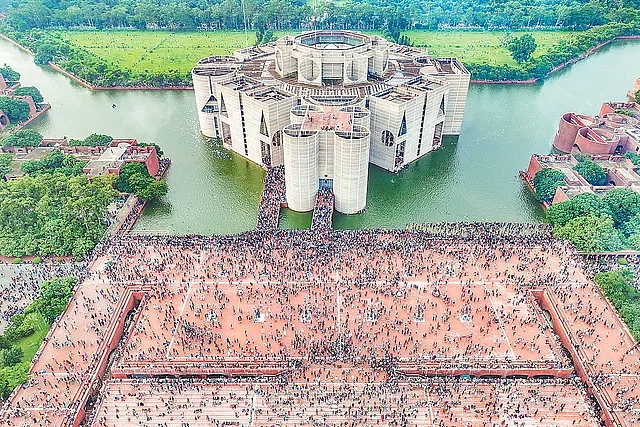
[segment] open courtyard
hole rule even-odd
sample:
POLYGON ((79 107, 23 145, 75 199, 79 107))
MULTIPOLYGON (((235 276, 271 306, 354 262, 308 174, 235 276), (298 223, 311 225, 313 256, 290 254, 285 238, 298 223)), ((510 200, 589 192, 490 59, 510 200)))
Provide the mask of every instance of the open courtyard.
POLYGON ((435 231, 347 231, 341 232, 277 231, 213 237, 125 236, 104 244, 91 266, 91 276, 78 287, 68 308, 51 331, 32 366, 29 382, 14 392, 4 410, 1 425, 22 426, 42 419, 42 425, 211 425, 272 425, 275 421, 290 425, 425 425, 432 426, 513 425, 636 425, 640 411, 636 386, 640 359, 634 339, 597 287, 584 276, 571 248, 530 226, 510 225, 501 230, 498 226, 460 225, 446 233, 435 231))

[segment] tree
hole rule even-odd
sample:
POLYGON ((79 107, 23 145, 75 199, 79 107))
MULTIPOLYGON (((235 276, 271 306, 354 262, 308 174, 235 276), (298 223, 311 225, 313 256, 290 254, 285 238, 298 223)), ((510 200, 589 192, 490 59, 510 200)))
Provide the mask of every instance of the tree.
POLYGON ((25 128, 16 131, 0 139, 0 146, 7 147, 11 146, 14 147, 35 147, 39 146, 43 138, 41 134, 34 130, 25 128))
POLYGON ((56 44, 52 43, 43 43, 38 46, 34 60, 35 63, 41 65, 47 65, 50 61, 54 61, 54 59, 58 52, 58 48, 56 44))
POLYGON ((0 179, 4 179, 6 174, 8 174, 12 169, 11 164, 13 159, 11 154, 6 153, 2 153, 1 155, 0 153, 0 179))
POLYGON ((86 137, 84 140, 69 139, 69 146, 88 146, 92 147, 99 146, 108 146, 112 142, 113 138, 109 135, 99 134, 94 133, 86 137))
POLYGON ((544 168, 536 173, 533 180, 536 198, 538 201, 545 202, 550 202, 552 201, 558 186, 564 185, 564 174, 560 171, 549 168, 544 168))
POLYGON ((594 276, 594 281, 598 284, 606 298, 609 299, 630 329, 630 331, 636 340, 640 339, 640 292, 633 286, 634 276, 633 272, 628 268, 620 268, 615 270, 606 272, 599 273, 594 276))
POLYGON ((5 81, 14 82, 16 82, 20 80, 20 75, 17 71, 13 70, 11 66, 10 66, 5 63, 3 67, 0 67, 0 75, 2 75, 5 81))
POLYGON ((606 171, 599 165, 591 160, 585 160, 578 163, 573 169, 579 174, 590 184, 596 186, 601 186, 605 185, 606 181, 606 171))
POLYGON ((32 86, 28 86, 24 87, 20 87, 14 91, 14 95, 19 96, 31 96, 35 103, 43 103, 44 99, 40 92, 36 87, 32 86))
POLYGON ((624 248, 622 239, 619 231, 615 229, 613 219, 607 214, 599 215, 591 214, 586 216, 581 216, 570 220, 563 226, 555 227, 553 233, 556 238, 569 240, 578 250, 586 252, 599 252, 618 251, 624 248))
POLYGON ((635 102, 640 104, 640 90, 638 90, 635 94, 635 102))
POLYGON ((546 213, 546 218, 553 226, 563 226, 572 219, 590 214, 594 214, 598 215, 611 213, 607 204, 598 196, 592 193, 583 193, 578 195, 567 201, 556 203, 549 207, 546 213))
POLYGON ((117 191, 113 190, 114 175, 99 176, 89 181, 84 174, 70 177, 56 171, 52 173, 44 173, 35 177, 27 175, 19 179, 0 182, 0 255, 11 256, 36 255, 82 255, 92 248, 102 237, 106 228, 105 215, 108 206, 117 196, 117 191))
POLYGON ((71 155, 64 155, 58 150, 54 150, 43 158, 39 160, 35 159, 22 163, 21 169, 24 173, 32 176, 36 176, 45 173, 49 173, 60 172, 67 176, 76 176, 82 174, 82 171, 87 162, 77 160, 71 155))
POLYGON ((640 213, 640 195, 631 189, 623 188, 619 188, 608 191, 602 199, 606 203, 610 210, 616 227, 623 228, 625 223, 638 213, 640 213))
POLYGON ((0 96, 0 108, 8 117, 11 121, 15 121, 19 122, 28 120, 30 113, 30 108, 28 103, 24 101, 18 99, 14 99, 6 96, 0 96))
POLYGON ((48 280, 41 284, 39 297, 24 312, 30 314, 36 312, 41 314, 47 322, 51 324, 55 319, 63 313, 67 306, 70 299, 73 295, 73 290, 77 282, 76 278, 69 276, 62 278, 56 278, 48 280))
POLYGON ((165 180, 157 181, 150 176, 145 166, 141 163, 128 163, 121 169, 120 174, 116 182, 116 187, 119 191, 136 194, 139 198, 145 201, 160 197, 166 194, 168 190, 165 180))
POLYGON ((537 47, 534 37, 530 34, 526 33, 519 37, 511 37, 507 42, 507 48, 511 53, 514 60, 519 63, 523 63, 529 60, 531 56, 537 47))
POLYGON ((2 366, 7 367, 15 365, 20 362, 23 355, 23 350, 17 346, 13 346, 8 349, 0 350, 0 362, 2 366))

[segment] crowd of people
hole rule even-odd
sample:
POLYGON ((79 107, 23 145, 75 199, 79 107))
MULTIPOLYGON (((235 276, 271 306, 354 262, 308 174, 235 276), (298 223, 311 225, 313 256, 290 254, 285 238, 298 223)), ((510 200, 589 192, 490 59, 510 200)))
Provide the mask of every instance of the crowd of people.
POLYGON ((0 330, 4 328, 15 314, 21 314, 26 307, 38 296, 40 287, 43 282, 51 278, 67 276, 71 275, 77 277, 81 280, 85 276, 86 266, 84 263, 56 263, 47 262, 38 264, 22 264, 14 265, 12 264, 0 265, 0 330))
POLYGON ((281 204, 285 199, 285 175, 284 166, 278 166, 274 167, 269 167, 266 174, 263 191, 258 210, 257 227, 258 230, 274 230, 278 228, 280 210, 281 204))
POLYGON ((332 381, 331 370, 314 367, 311 377, 299 375, 288 376, 278 381, 268 378, 249 379, 171 380, 127 380, 110 382, 105 388, 101 404, 92 417, 92 426, 101 427, 140 424, 148 425, 213 426, 271 426, 277 424, 283 426, 317 425, 322 426, 483 426, 501 427, 507 425, 572 426, 595 427, 599 425, 597 410, 586 397, 585 387, 576 379, 532 380, 497 380, 440 378, 381 380, 366 381, 368 376, 362 367, 349 366, 337 371, 338 376, 348 375, 349 380, 332 381), (354 373, 364 375, 360 378, 352 378, 354 373))
MULTIPOLYGON (((79 383, 93 386, 99 360, 109 355, 111 330, 128 313, 122 298, 130 289, 145 296, 120 343, 121 356, 110 363, 112 367, 139 365, 138 375, 145 375, 147 363, 192 361, 192 365, 275 361, 281 361, 305 386, 288 398, 313 400, 313 393, 324 393, 322 383, 346 383, 352 376, 378 386, 396 381, 403 373, 403 363, 461 365, 472 362, 485 367, 550 363, 547 367, 561 369, 569 364, 551 341, 560 339, 554 335, 528 290, 547 289, 569 333, 570 347, 579 350, 580 361, 589 364, 586 380, 602 386, 622 417, 638 417, 628 408, 637 408, 635 387, 627 387, 626 376, 638 373, 640 358, 631 348, 634 343, 596 287, 582 276, 578 257, 572 256, 572 246, 549 237, 548 230, 527 225, 458 223, 437 225, 427 231, 417 229, 315 232, 308 230, 255 231, 225 236, 114 236, 95 248, 96 260, 88 280, 81 286, 36 363, 34 373, 45 372, 26 385, 5 412, 9 421, 28 417, 27 408, 51 402, 52 395, 59 406, 81 405, 81 391, 55 394, 64 378, 76 378, 79 383)), ((513 421, 540 403, 530 396, 513 393, 516 411, 506 417, 513 421)), ((561 399, 547 403, 555 415, 567 409, 561 399)), ((492 407, 483 416, 498 424, 499 407, 492 407)), ((356 402, 350 408, 358 418, 367 411, 356 402)), ((286 408, 280 397, 267 394, 275 407, 286 408)), ((444 425, 459 425, 453 411, 444 425)), ((259 376, 259 368, 248 373, 259 376)))
POLYGON ((321 232, 329 231, 332 227, 332 219, 334 207, 334 195, 331 189, 325 188, 319 189, 317 194, 316 201, 312 217, 311 230, 316 231, 323 231, 321 232))

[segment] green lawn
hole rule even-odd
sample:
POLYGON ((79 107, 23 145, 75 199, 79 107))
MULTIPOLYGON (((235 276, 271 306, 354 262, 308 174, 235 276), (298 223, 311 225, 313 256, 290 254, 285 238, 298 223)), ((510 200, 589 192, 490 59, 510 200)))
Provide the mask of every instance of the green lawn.
MULTIPOLYGON (((173 33, 161 31, 85 31, 77 32, 66 31, 58 33, 66 40, 93 53, 109 62, 136 70, 178 70, 187 73, 201 58, 211 55, 230 55, 236 50, 245 47, 245 37, 243 32, 220 31, 216 32, 173 33)), ((248 33, 249 45, 253 45, 255 41, 255 33, 248 33)))
MULTIPOLYGON (((187 73, 199 59, 209 55, 230 55, 236 50, 245 46, 245 36, 243 32, 222 31, 206 32, 174 33, 161 31, 62 31, 57 33, 68 41, 87 50, 111 63, 138 71, 143 70, 177 70, 187 73)), ((409 36, 415 45, 425 47, 435 56, 457 56, 466 63, 515 64, 508 52, 501 44, 505 33, 495 32, 451 32, 414 30, 403 33, 409 36)), ((533 32, 538 46, 534 56, 542 55, 561 38, 569 36, 570 32, 533 32)), ((248 35, 249 46, 255 42, 255 34, 251 31, 248 35)))
MULTIPOLYGON (((427 49, 432 56, 456 56, 465 63, 487 63, 493 65, 516 65, 508 50, 502 46, 506 33, 502 32, 465 32, 410 31, 403 33, 409 36, 413 44, 427 49)), ((532 33, 538 47, 532 56, 536 57, 545 53, 561 39, 570 36, 571 32, 549 31, 537 31, 532 33)), ((525 33, 513 32, 514 37, 525 33)))
POLYGON ((33 357, 39 348, 49 330, 50 326, 41 315, 38 314, 39 322, 34 333, 27 337, 19 339, 15 342, 16 346, 20 347, 23 351, 22 363, 26 362, 30 364, 33 357))

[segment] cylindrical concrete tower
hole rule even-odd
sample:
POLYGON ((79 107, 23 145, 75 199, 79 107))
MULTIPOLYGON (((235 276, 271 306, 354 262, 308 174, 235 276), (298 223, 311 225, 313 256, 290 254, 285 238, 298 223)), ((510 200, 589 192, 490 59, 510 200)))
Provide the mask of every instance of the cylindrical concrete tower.
POLYGON ((367 128, 355 125, 352 131, 336 131, 334 143, 334 172, 333 189, 335 196, 335 207, 337 211, 346 214, 354 214, 363 210, 366 205, 366 201, 370 140, 370 134, 367 128))
POLYGON ((232 77, 240 67, 234 57, 208 57, 199 61, 192 71, 192 77, 201 133, 205 136, 212 138, 217 137, 216 128, 214 119, 217 115, 219 110, 218 100, 214 93, 214 84, 225 79, 232 77))
POLYGON ((201 133, 206 137, 215 138, 216 136, 214 121, 215 112, 207 113, 205 107, 212 95, 210 90, 209 76, 193 73, 192 77, 196 102, 201 133))
POLYGON ((595 118, 584 115, 577 115, 573 113, 565 113, 561 118, 556 135, 554 139, 553 146, 562 153, 571 153, 573 147, 578 133, 578 130, 584 127, 589 126, 595 122, 595 118))
POLYGON ((294 211, 305 212, 314 208, 318 187, 318 132, 314 130, 303 130, 299 124, 290 124, 283 129, 285 174, 286 196, 288 207, 294 211))

